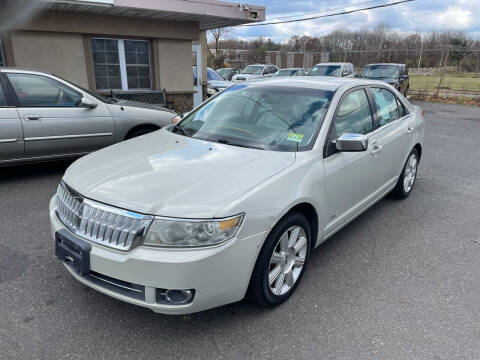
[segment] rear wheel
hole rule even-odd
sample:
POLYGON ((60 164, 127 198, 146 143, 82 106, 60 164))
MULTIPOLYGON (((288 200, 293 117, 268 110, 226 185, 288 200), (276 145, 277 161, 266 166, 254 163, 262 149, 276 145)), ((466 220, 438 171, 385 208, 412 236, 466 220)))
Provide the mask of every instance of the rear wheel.
POLYGON ((283 218, 273 229, 269 235, 260 253, 256 263, 250 284, 248 294, 248 298, 259 305, 266 306, 276 306, 288 299, 295 290, 302 277, 309 257, 311 242, 311 231, 309 221, 300 213, 292 213, 283 218))
POLYGON ((402 172, 391 195, 399 199, 403 199, 409 196, 413 188, 416 179, 418 164, 419 157, 417 149, 414 148, 409 155, 405 164, 403 168, 402 172))

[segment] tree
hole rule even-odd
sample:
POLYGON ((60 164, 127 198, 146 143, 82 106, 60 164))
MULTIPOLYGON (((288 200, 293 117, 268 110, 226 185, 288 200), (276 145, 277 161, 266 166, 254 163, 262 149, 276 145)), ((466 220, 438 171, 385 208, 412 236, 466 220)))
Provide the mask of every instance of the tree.
POLYGON ((469 44, 468 40, 460 38, 453 38, 450 40, 450 44, 454 47, 455 50, 450 51, 450 58, 456 61, 457 63, 457 73, 459 70, 460 66, 460 62, 465 58, 466 54, 467 54, 465 50, 466 50, 469 44))
POLYGON ((213 44, 215 51, 215 55, 218 55, 218 53, 220 49, 221 40, 225 38, 228 33, 228 29, 226 28, 217 28, 215 29, 209 30, 209 34, 213 40, 213 44))

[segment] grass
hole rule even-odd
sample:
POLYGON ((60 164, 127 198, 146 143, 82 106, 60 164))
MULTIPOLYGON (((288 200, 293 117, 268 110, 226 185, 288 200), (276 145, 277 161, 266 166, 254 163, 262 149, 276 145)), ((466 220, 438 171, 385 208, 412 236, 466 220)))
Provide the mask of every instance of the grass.
MULTIPOLYGON (((462 91, 480 91, 480 74, 472 73, 466 73, 462 74, 454 73, 446 73, 442 86, 443 89, 446 89, 462 91)), ((435 90, 438 86, 441 77, 441 73, 435 73, 433 74, 414 74, 410 75, 410 89, 415 90, 435 90)))

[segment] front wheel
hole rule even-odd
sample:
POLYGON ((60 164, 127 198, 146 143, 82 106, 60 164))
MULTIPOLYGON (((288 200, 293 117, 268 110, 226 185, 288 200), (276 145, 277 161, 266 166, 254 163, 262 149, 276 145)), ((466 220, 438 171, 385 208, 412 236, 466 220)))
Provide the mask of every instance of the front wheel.
POLYGON ((309 256, 311 244, 311 229, 308 220, 300 213, 292 213, 283 218, 272 230, 266 240, 257 260, 252 276, 248 293, 248 298, 259 305, 271 307, 278 305, 288 299, 295 290, 303 275, 309 256))
POLYGON ((409 155, 405 164, 403 168, 402 172, 391 195, 399 199, 403 199, 409 196, 413 188, 416 178, 417 173, 419 156, 417 149, 413 149, 409 155))

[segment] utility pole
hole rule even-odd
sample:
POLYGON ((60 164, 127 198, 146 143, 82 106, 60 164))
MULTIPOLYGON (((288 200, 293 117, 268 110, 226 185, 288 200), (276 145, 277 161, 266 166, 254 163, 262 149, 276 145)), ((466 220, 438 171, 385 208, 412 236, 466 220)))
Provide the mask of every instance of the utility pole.
POLYGON ((422 40, 421 41, 421 47, 419 56, 418 65, 418 72, 420 71, 422 56, 423 52, 423 48, 424 44, 422 40))
MULTIPOLYGON (((445 74, 445 68, 449 55, 449 51, 448 49, 443 63, 442 73, 441 76, 437 89, 436 93, 435 98, 438 98, 439 92, 444 80, 445 74)), ((443 52, 442 53, 443 55, 443 52)))

